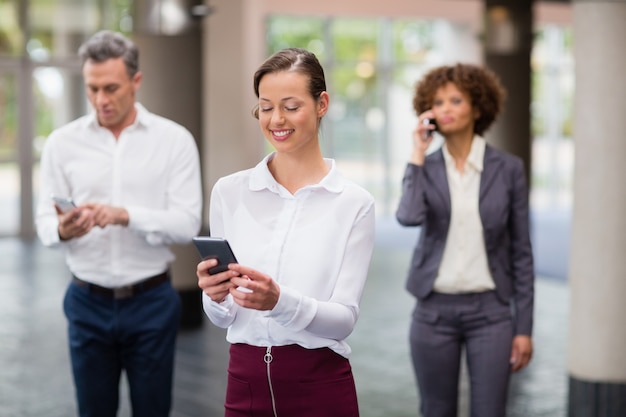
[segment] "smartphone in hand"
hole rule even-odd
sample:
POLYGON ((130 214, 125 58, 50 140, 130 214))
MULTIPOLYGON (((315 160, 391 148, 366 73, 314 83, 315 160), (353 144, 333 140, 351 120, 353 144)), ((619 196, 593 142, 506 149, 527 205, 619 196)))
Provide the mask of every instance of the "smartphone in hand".
POLYGON ((236 258, 227 240, 222 238, 202 236, 197 236, 193 238, 193 242, 202 260, 213 259, 218 259, 218 264, 208 270, 211 275, 228 270, 228 264, 233 263, 238 263, 236 258))
POLYGON ((433 132, 437 130, 438 126, 437 127, 436 119, 432 118, 433 119, 425 118, 422 122, 423 125, 428 127, 430 125, 434 125, 434 129, 428 129, 425 136, 425 139, 432 137, 433 132))
POLYGON ((74 209, 76 206, 72 199, 63 197, 52 196, 52 198, 56 205, 58 206, 62 213, 66 213, 74 209))

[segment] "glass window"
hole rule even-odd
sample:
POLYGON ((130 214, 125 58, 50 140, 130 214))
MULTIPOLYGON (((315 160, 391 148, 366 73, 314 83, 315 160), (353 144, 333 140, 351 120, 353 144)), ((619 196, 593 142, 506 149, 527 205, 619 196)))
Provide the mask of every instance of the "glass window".
POLYGON ((20 202, 19 197, 20 191, 19 166, 17 162, 0 162, 0 181, 4 184, 0 188, 0 205, 2 208, 2 219, 0 219, 0 236, 15 235, 19 232, 20 218, 20 202))
POLYGON ((78 47, 85 37, 98 29, 100 18, 97 1, 93 0, 76 1, 72 0, 59 0, 55 1, 45 0, 31 0, 28 12, 28 20, 31 27, 30 34, 31 36, 26 45, 28 56, 35 62, 46 62, 53 58, 74 56, 78 47))
POLYGON ((353 179, 357 179, 372 192, 380 190, 382 186, 385 149, 383 140, 386 126, 385 115, 381 92, 382 88, 374 66, 365 71, 359 68, 360 63, 348 62, 342 62, 335 66, 333 70, 329 72, 333 92, 330 118, 331 124, 330 135, 322 135, 322 145, 327 155, 332 155, 342 166, 350 169, 350 175, 353 179), (327 138, 331 140, 329 144, 327 138))
POLYGON ((321 62, 326 61, 323 26, 325 22, 321 19, 278 16, 270 18, 268 23, 267 38, 268 49, 270 54, 289 47, 297 47, 306 49, 314 53, 321 62))
POLYGON ((401 20, 393 22, 393 27, 392 50, 394 59, 400 62, 410 62, 423 63, 426 61, 427 55, 433 48, 433 24, 429 21, 409 21, 401 20))
POLYGON ((35 114, 34 135, 34 144, 35 159, 39 159, 43 143, 49 134, 55 129, 85 114, 88 109, 82 76, 77 70, 63 69, 52 67, 37 67, 33 73, 34 81, 33 87, 35 100, 34 109, 35 114))
POLYGON ((22 33, 19 28, 18 7, 18 0, 0 0, 0 56, 5 55, 14 56, 19 54, 23 42, 22 33))
POLYGON ((39 156, 45 139, 52 130, 85 113, 87 108, 80 68, 76 52, 81 43, 89 36, 101 29, 117 30, 129 35, 132 30, 131 12, 133 0, 30 0, 25 4, 23 0, 0 0, 0 180, 2 184, 0 191, 0 203, 4 210, 0 220, 0 236, 21 234, 20 224, 28 234, 33 228, 33 218, 20 219, 21 204, 30 207, 31 196, 37 196, 39 156), (25 146, 19 147, 18 138, 31 143, 33 147, 25 146), (18 102, 22 113, 18 115, 18 102), (32 177, 28 174, 32 164, 32 177))
POLYGON ((18 116, 16 83, 16 77, 11 74, 0 74, 0 184, 0 207, 2 207, 2 215, 0 219, 0 235, 17 234, 19 226, 19 197, 20 193, 19 166, 17 162, 17 140, 18 116))
POLYGON ((322 123, 321 145, 325 156, 335 158, 338 165, 345 174, 369 190, 375 197, 379 206, 379 214, 388 214, 395 209, 393 205, 400 192, 400 183, 415 117, 411 106, 413 85, 426 68, 429 61, 429 53, 432 49, 432 23, 428 21, 408 21, 402 20, 345 18, 333 19, 274 16, 268 20, 268 40, 272 52, 287 46, 296 46, 309 49, 317 55, 325 69, 328 88, 332 97, 329 115, 322 123), (326 42, 321 46, 317 44, 321 41, 326 42), (312 44, 318 49, 309 48, 312 44))
POLYGON ((373 63, 377 61, 379 50, 378 43, 381 23, 379 20, 357 19, 336 19, 331 22, 331 29, 330 33, 334 59, 345 61, 359 61, 373 63))
POLYGON ((334 152, 335 157, 354 158, 365 158, 377 149, 376 137, 370 133, 381 130, 384 124, 384 117, 377 118, 370 110, 381 107, 380 85, 375 66, 368 64, 366 69, 362 69, 363 63, 342 62, 337 64, 330 73, 333 96, 333 105, 338 104, 337 108, 333 110, 332 117, 335 127, 336 134, 334 152))
POLYGON ((118 0, 110 3, 97 0, 30 0, 29 14, 28 18, 31 26, 31 37, 27 43, 27 51, 31 59, 36 62, 46 62, 53 58, 68 57, 74 57, 79 46, 86 38, 101 29, 108 29, 120 31, 127 34, 132 30, 131 6, 132 0, 118 0))
POLYGON ((532 102, 531 125, 533 137, 532 154, 532 163, 531 204, 535 207, 570 208, 573 198, 574 144, 572 138, 572 126, 574 91, 574 65, 571 29, 556 25, 548 25, 539 29, 532 49, 532 102))
MULTIPOLYGON (((391 214, 395 209, 401 190, 399 186, 406 163, 416 119, 412 101, 415 84, 427 70, 437 65, 452 64, 460 60, 480 61, 472 52, 481 53, 480 40, 469 37, 467 27, 449 21, 419 19, 301 18, 274 16, 268 19, 268 42, 272 52, 288 46, 304 47, 316 53, 326 71, 328 88, 331 94, 330 114, 322 123, 322 146, 325 155, 336 159, 339 166, 348 176, 368 189, 376 198, 380 214, 391 214)), ((571 29, 552 25, 541 28, 535 41, 533 52, 532 106, 533 156, 533 205, 542 200, 556 199, 560 204, 570 202, 573 166, 573 144, 571 140, 574 73, 571 29)), ((436 134, 430 151, 437 149, 442 144, 442 138, 436 134)))
POLYGON ((17 146, 17 126, 18 122, 17 107, 17 84, 16 77, 12 74, 8 74, 2 75, 0 72, 0 161, 10 160, 16 158, 17 146))

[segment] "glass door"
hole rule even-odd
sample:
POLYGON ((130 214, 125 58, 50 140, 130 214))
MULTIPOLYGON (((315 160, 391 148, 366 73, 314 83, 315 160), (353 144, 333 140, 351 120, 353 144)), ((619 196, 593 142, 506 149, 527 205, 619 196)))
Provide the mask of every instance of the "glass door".
POLYGON ((85 39, 97 31, 105 28, 129 33, 132 29, 131 9, 133 0, 120 0, 113 2, 106 0, 0 0, 0 237, 15 236, 30 238, 35 237, 34 210, 38 196, 38 170, 40 153, 47 136, 56 128, 84 114, 88 110, 80 71, 81 67, 76 51, 85 39))

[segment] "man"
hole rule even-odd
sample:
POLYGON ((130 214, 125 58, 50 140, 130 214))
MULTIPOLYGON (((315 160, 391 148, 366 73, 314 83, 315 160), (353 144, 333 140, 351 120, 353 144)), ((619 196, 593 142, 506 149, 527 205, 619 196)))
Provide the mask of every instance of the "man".
POLYGON ((65 248, 67 264, 73 276, 64 298, 64 310, 67 318, 70 352, 80 417, 111 417, 117 415, 119 383, 122 370, 127 376, 134 417, 153 417, 168 416, 170 411, 175 344, 180 314, 180 300, 169 279, 168 267, 174 258, 168 244, 189 242, 200 229, 202 198, 198 151, 191 134, 180 125, 149 112, 134 100, 143 78, 138 66, 138 50, 132 42, 118 33, 103 30, 87 41, 79 49, 87 95, 94 111, 52 132, 42 153, 40 197, 37 209, 37 232, 44 245, 65 248), (51 197, 70 198, 77 206, 64 212, 60 203, 55 204, 51 197))

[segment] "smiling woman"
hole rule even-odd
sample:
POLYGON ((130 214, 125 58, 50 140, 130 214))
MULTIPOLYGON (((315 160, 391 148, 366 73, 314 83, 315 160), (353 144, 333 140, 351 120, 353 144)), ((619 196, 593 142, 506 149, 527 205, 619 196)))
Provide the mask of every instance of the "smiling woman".
POLYGON ((254 89, 259 101, 254 111, 266 139, 275 149, 255 167, 221 178, 214 186, 210 202, 210 228, 212 236, 228 238, 240 264, 229 264, 229 270, 214 274, 207 272, 216 265, 214 260, 203 261, 197 266, 199 285, 203 290, 204 309, 211 321, 219 327, 228 328, 227 339, 231 344, 225 407, 227 417, 249 415, 279 415, 355 417, 359 415, 355 385, 348 357, 351 351, 346 339, 353 330, 359 315, 359 306, 374 245, 374 200, 368 192, 339 175, 334 160, 322 157, 318 134, 321 119, 327 114, 330 101, 322 68, 315 55, 304 49, 288 48, 275 53, 261 65, 254 76, 254 89))
MULTIPOLYGON (((328 92, 321 91, 316 99, 312 96, 308 88, 309 81, 306 75, 296 72, 284 71, 265 75, 259 86, 259 122, 261 129, 271 145, 275 147, 278 153, 277 158, 283 153, 305 153, 309 152, 321 155, 318 134, 320 120, 327 113, 329 101, 328 92)), ((294 183, 289 185, 288 189, 293 192, 305 184, 294 183)), ((322 168, 318 174, 318 181, 326 174, 327 168, 322 168)), ((275 162, 270 164, 270 169, 274 166, 275 162)))

